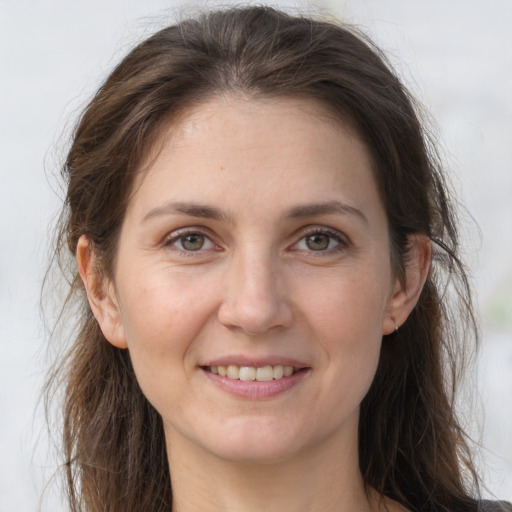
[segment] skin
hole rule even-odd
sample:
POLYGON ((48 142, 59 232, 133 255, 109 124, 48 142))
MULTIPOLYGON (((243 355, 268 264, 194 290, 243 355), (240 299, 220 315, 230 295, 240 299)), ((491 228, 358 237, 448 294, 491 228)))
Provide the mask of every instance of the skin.
POLYGON ((431 248, 426 237, 412 236, 411 258, 402 282, 391 271, 387 219, 375 182, 368 150, 349 126, 329 120, 320 105, 307 99, 252 99, 228 96, 213 99, 190 110, 161 137, 164 145, 136 185, 124 218, 113 279, 98 278, 94 271, 94 256, 85 237, 81 237, 77 250, 78 264, 93 311, 108 341, 129 351, 141 389, 163 418, 174 496, 173 511, 226 510, 336 511, 401 510, 397 504, 365 491, 358 465, 357 442, 359 406, 375 375, 382 338, 404 322, 417 300, 427 274, 431 248), (293 386, 272 396, 237 396, 212 380, 207 367, 220 359, 266 362, 291 360, 303 370, 293 386))

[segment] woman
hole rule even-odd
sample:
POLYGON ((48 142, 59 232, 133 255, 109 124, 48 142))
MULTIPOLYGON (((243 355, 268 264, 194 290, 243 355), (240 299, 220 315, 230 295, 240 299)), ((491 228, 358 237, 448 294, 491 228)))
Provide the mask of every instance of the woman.
POLYGON ((459 256, 456 224, 434 147, 418 120, 414 104, 377 49, 362 36, 331 23, 290 16, 266 7, 218 11, 162 30, 135 48, 112 73, 81 116, 64 169, 69 191, 59 233, 59 255, 77 257, 71 292, 82 296, 78 336, 52 382, 65 382, 64 441, 70 510, 146 511, 233 510, 439 511, 506 510, 504 505, 477 502, 477 479, 465 438, 453 411, 453 394, 459 373, 456 356, 459 342, 475 332, 470 290, 459 256), (446 303, 448 278, 454 307, 446 303))

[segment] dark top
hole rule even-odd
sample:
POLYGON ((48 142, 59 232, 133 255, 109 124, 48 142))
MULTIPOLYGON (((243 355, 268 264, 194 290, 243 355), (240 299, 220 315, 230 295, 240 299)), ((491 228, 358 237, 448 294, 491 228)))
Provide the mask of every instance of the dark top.
POLYGON ((482 500, 479 507, 479 512, 512 512, 512 504, 508 502, 502 501, 496 501, 482 500))

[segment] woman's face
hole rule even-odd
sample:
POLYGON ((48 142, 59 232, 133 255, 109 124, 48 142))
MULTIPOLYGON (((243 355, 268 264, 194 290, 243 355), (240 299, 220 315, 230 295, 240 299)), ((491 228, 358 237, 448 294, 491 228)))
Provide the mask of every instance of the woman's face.
POLYGON ((382 336, 394 329, 393 308, 401 289, 391 272, 387 220, 372 172, 369 152, 349 127, 333 125, 315 102, 301 99, 248 100, 223 96, 194 108, 164 135, 166 144, 135 188, 122 226, 113 282, 109 285, 115 328, 102 327, 112 344, 128 348, 142 391, 162 417, 170 447, 184 443, 231 460, 283 460, 336 440, 355 445, 359 406, 372 381, 377 366, 382 336))

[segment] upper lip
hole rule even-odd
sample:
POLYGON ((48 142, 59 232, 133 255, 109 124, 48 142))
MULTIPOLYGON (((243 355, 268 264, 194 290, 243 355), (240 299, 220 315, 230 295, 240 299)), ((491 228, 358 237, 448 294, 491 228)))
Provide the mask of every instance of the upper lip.
POLYGON ((224 366, 235 365, 241 367, 253 367, 258 368, 258 367, 282 365, 283 366, 291 366, 297 370, 310 367, 308 365, 291 357, 283 357, 275 355, 266 357, 249 357, 241 355, 232 355, 230 356, 225 356, 216 358, 208 361, 200 366, 224 366))

